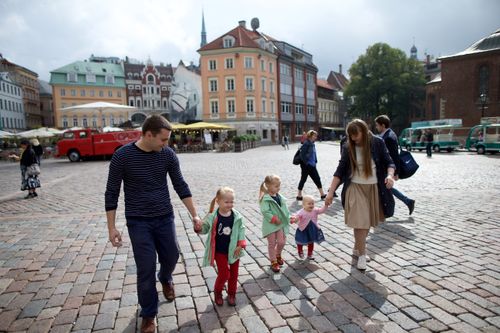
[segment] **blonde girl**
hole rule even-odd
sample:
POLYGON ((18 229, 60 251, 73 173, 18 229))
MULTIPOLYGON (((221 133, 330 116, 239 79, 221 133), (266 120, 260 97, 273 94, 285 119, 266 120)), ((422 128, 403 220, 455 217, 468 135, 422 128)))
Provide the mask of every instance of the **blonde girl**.
POLYGON ((243 217, 238 211, 233 208, 234 202, 234 190, 228 187, 222 187, 217 192, 211 203, 209 213, 205 218, 201 227, 200 233, 205 234, 209 233, 206 244, 203 266, 207 266, 216 264, 218 273, 214 286, 214 293, 215 303, 220 306, 223 305, 222 291, 227 281, 227 301, 229 305, 236 305, 236 295, 239 266, 239 259, 244 253, 243 249, 246 247, 245 232, 243 217), (214 211, 215 205, 218 204, 218 209, 214 211))
POLYGON ((288 233, 290 222, 290 214, 286 202, 286 198, 279 193, 281 182, 280 177, 276 175, 267 175, 260 187, 259 200, 261 213, 263 214, 262 235, 268 240, 268 253, 271 264, 271 270, 276 273, 280 271, 280 267, 284 264, 281 254, 286 242, 286 236, 288 233))

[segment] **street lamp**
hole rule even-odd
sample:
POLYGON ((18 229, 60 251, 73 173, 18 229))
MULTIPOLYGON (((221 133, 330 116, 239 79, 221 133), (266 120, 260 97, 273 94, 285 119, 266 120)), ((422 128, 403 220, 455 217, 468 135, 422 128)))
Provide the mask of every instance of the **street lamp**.
POLYGON ((480 98, 481 106, 482 116, 481 116, 483 119, 484 115, 484 111, 487 98, 487 95, 485 93, 481 93, 479 97, 480 98))

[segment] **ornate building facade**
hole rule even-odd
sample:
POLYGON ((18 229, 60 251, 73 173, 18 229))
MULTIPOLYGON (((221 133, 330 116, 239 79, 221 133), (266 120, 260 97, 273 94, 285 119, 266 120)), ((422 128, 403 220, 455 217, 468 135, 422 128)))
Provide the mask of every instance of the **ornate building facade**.
POLYGON ((150 58, 145 65, 127 58, 123 64, 125 78, 127 101, 128 105, 136 107, 137 111, 132 114, 131 121, 136 124, 141 124, 149 114, 160 114, 164 116, 169 120, 174 121, 171 116, 170 96, 171 94, 174 71, 171 65, 154 65, 150 58))

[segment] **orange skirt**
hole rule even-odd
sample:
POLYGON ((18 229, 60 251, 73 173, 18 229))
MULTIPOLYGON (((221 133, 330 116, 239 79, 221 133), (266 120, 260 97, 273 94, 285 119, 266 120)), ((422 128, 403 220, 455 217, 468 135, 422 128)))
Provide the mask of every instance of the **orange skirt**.
POLYGON ((365 184, 351 183, 347 189, 345 197, 344 210, 345 220, 345 224, 350 227, 356 229, 370 229, 370 227, 375 227, 380 223, 385 221, 382 207, 379 198, 377 184, 365 184))

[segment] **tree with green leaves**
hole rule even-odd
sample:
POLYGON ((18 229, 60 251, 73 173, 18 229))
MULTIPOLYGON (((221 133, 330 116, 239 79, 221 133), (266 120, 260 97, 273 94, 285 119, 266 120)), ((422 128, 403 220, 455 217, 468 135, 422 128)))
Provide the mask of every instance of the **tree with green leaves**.
POLYGON ((399 129, 409 126, 409 116, 411 111, 423 107, 425 96, 425 80, 423 68, 416 60, 408 58, 403 51, 392 47, 384 43, 378 43, 368 47, 365 55, 361 55, 349 70, 350 81, 345 90, 345 96, 352 101, 349 111, 349 116, 361 118, 370 122, 378 115, 385 114, 389 116, 392 122, 392 127, 399 129))

